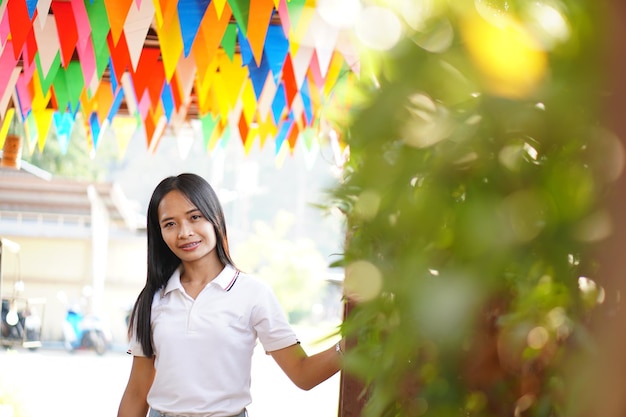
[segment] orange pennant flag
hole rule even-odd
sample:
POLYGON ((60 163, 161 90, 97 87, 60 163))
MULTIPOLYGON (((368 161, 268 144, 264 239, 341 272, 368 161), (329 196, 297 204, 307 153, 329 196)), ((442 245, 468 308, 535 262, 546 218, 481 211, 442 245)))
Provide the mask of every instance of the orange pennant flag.
POLYGON ((214 2, 211 2, 203 18, 199 28, 198 34, 192 48, 192 53, 196 63, 198 71, 197 74, 200 79, 200 84, 205 84, 204 77, 211 77, 212 73, 208 70, 212 64, 215 56, 232 15, 232 11, 228 5, 225 6, 221 15, 218 15, 214 2))
POLYGON ((97 112, 98 118, 101 124, 105 121, 112 106, 114 98, 112 88, 110 82, 101 81, 92 100, 95 102, 94 109, 97 112))
POLYGON ((274 8, 274 0, 251 0, 248 20, 247 37, 257 65, 260 68, 268 28, 274 8))
POLYGON ((133 4, 133 0, 104 0, 104 2, 110 27, 110 32, 112 36, 113 44, 117 45, 124 28, 124 25, 130 9, 133 4))

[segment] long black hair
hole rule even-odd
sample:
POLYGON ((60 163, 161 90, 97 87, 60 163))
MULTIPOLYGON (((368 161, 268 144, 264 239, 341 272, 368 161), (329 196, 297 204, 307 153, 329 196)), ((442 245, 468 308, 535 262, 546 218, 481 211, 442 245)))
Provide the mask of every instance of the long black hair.
POLYGON ((215 192, 208 182, 199 175, 188 173, 184 173, 177 176, 171 176, 162 180, 154 190, 148 206, 147 215, 147 280, 134 305, 129 323, 129 333, 136 327, 136 336, 142 347, 144 354, 149 357, 155 354, 152 343, 151 320, 151 308, 155 293, 165 286, 169 278, 179 265, 181 261, 169 248, 163 239, 158 216, 158 206, 165 195, 174 190, 182 192, 214 226, 216 237, 216 250, 219 260, 225 265, 234 265, 229 252, 225 220, 221 204, 215 192))

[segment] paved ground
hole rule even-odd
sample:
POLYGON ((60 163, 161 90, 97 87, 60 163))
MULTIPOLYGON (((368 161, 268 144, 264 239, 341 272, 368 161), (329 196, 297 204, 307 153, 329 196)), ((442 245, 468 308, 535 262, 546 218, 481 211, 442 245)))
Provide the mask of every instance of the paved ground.
MULTIPOLYGON (((100 356, 90 351, 81 351, 71 354, 59 349, 43 349, 33 352, 21 349, 15 350, 0 350, 0 404, 10 391, 22 399, 27 413, 18 417, 115 417, 119 400, 126 383, 132 359, 119 349, 100 356)), ((310 391, 299 390, 286 377, 272 359, 259 350, 254 354, 253 373, 253 404, 249 409, 251 417, 336 417, 338 405, 339 374, 310 391)), ((0 417, 10 417, 8 410, 0 405, 0 417)))

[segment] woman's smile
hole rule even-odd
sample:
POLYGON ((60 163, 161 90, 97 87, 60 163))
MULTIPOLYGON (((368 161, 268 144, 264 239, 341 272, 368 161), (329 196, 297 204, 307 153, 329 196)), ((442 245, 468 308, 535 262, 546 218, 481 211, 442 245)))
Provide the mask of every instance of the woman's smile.
POLYGON ((179 245, 179 249, 186 251, 191 251, 195 249, 199 246, 201 242, 199 241, 195 241, 197 242, 193 242, 182 245, 179 245))

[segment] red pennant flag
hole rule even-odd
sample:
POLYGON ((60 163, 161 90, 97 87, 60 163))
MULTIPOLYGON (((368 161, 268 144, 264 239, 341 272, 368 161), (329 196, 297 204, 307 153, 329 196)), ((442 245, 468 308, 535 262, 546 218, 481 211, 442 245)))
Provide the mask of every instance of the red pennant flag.
POLYGON ((25 1, 18 1, 14 0, 12 1, 8 1, 6 11, 8 18, 15 59, 18 59, 22 51, 22 49, 30 31, 32 31, 32 22, 29 16, 27 6, 25 1))
POLYGON ((297 124, 298 123, 294 123, 289 134, 287 138, 287 141, 289 145, 290 150, 290 154, 294 152, 298 137, 299 137, 300 133, 300 129, 297 124))
POLYGON ((140 98, 147 89, 152 106, 156 106, 160 101, 160 97, 165 81, 165 72, 162 61, 159 60, 160 56, 160 50, 156 48, 144 48, 142 52, 141 56, 137 65, 137 70, 132 74, 132 78, 135 89, 136 96, 140 98))
POLYGON ((53 0, 51 6, 57 26, 61 52, 61 62, 64 68, 67 69, 78 41, 78 32, 71 3, 58 0, 53 0))
POLYGON ((25 45, 25 49, 23 55, 23 59, 25 59, 29 65, 33 64, 38 49, 34 31, 31 26, 31 29, 28 34, 26 40, 25 45))
POLYGON ((243 145, 246 146, 246 142, 248 138, 249 127, 247 122, 245 119, 243 112, 242 113, 239 119, 238 128, 243 145))
POLYGON ((121 78, 125 71, 132 68, 131 60, 124 33, 121 34, 117 43, 114 43, 111 32, 107 36, 107 42, 110 53, 111 62, 112 62, 116 80, 118 85, 121 81, 121 78))
POLYGON ((290 55, 288 54, 283 67, 282 76, 285 87, 285 89, 287 100, 287 107, 291 107, 291 105, 298 91, 298 88, 295 76, 292 60, 290 55))

